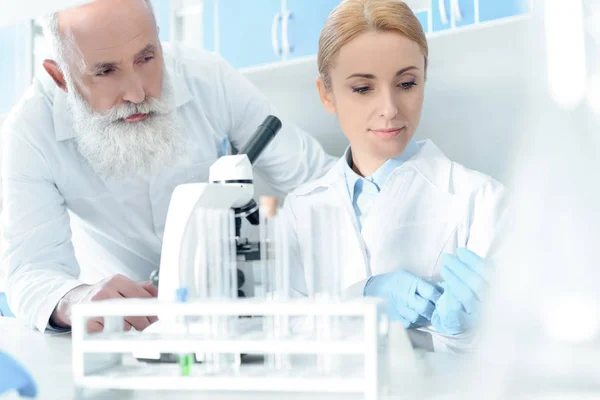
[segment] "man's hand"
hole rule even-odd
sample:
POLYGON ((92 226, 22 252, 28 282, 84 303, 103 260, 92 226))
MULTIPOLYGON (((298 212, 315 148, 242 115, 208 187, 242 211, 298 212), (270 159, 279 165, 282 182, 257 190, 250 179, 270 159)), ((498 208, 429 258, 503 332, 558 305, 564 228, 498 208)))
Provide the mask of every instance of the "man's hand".
MULTIPOLYGON (((94 285, 82 285, 75 288, 70 291, 60 300, 51 317, 52 324, 58 327, 67 328, 71 326, 71 319, 72 307, 74 304, 104 300, 116 298, 144 298, 157 297, 158 291, 150 282, 135 282, 121 275, 116 275, 99 282, 94 285)), ((140 332, 158 319, 153 316, 146 317, 127 317, 124 319, 126 331, 133 327, 140 332)), ((87 326, 88 332, 93 333, 101 332, 104 327, 104 321, 102 317, 88 319, 87 326)))

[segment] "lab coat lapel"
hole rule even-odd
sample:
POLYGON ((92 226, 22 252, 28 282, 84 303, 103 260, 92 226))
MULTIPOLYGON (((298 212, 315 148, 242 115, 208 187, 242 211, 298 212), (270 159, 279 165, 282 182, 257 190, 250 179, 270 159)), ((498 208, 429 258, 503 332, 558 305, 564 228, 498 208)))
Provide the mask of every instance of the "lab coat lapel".
POLYGON ((371 275, 368 249, 359 228, 357 218, 350 199, 347 188, 344 173, 344 163, 347 161, 342 157, 338 162, 333 169, 334 175, 330 181, 330 188, 329 190, 332 201, 336 205, 342 208, 345 221, 351 229, 341 233, 344 248, 343 261, 343 280, 342 287, 346 288, 359 281, 366 279, 371 275))
POLYGON ((362 234, 367 246, 372 251, 371 268, 373 273, 378 274, 403 269, 422 277, 431 278, 440 260, 440 256, 457 226, 460 214, 459 209, 464 200, 449 192, 451 163, 431 142, 425 142, 421 151, 410 160, 392 172, 381 191, 364 223, 362 234))

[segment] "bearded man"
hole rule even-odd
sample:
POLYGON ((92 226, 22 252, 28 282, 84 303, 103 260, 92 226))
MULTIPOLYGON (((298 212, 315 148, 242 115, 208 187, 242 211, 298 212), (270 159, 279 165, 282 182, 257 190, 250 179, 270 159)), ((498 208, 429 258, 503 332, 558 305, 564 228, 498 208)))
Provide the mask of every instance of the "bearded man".
MULTIPOLYGON (((150 273, 158 268, 168 205, 174 188, 179 184, 207 181, 209 167, 218 157, 223 141, 228 139, 235 148, 241 148, 268 114, 279 115, 265 97, 225 61, 212 53, 163 45, 159 41, 156 21, 149 0, 100 0, 46 17, 45 34, 52 41, 53 59, 44 61, 45 73, 37 77, 24 97, 11 113, 3 127, 3 169, 4 206, 1 225, 3 237, 2 262, 7 271, 6 287, 8 302, 14 314, 27 325, 43 332, 68 330, 71 324, 71 309, 74 304, 112 298, 140 298, 156 296, 156 290, 147 280, 150 273)), ((275 189, 285 193, 324 174, 334 161, 313 138, 283 119, 283 128, 255 165, 257 172, 275 189)), ((150 317, 126 318, 126 328, 144 329, 155 320, 150 317)), ((87 324, 90 331, 103 330, 102 318, 87 324)))

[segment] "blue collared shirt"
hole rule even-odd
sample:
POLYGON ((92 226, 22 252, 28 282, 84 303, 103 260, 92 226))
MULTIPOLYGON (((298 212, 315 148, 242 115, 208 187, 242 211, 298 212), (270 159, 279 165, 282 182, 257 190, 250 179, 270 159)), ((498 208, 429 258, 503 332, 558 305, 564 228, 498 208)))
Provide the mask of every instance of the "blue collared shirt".
POLYGON ((371 206, 381 190, 385 182, 393 170, 400 166, 418 152, 420 148, 415 140, 411 140, 402 154, 394 158, 389 159, 371 175, 363 178, 352 169, 352 155, 350 146, 346 151, 344 155, 347 162, 345 165, 345 176, 348 193, 352 202, 359 227, 361 230, 365 219, 367 216, 371 206))

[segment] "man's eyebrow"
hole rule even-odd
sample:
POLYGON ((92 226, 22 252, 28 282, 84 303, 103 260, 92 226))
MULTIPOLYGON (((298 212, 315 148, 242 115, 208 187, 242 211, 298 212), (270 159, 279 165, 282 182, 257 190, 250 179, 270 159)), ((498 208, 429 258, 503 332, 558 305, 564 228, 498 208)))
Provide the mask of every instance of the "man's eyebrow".
MULTIPOLYGON (((99 72, 112 69, 116 69, 120 64, 120 62, 98 62, 92 67, 91 72, 95 74, 99 72)), ((135 55, 135 58, 140 58, 149 53, 156 51, 156 46, 152 44, 148 44, 140 51, 135 55)))
POLYGON ((94 64, 94 65, 91 71, 93 73, 95 73, 100 72, 106 70, 113 69, 117 68, 120 64, 119 62, 101 62, 94 64))
POLYGON ((156 50, 156 46, 152 44, 149 44, 136 54, 135 58, 139 58, 143 56, 148 53, 155 52, 156 50))

